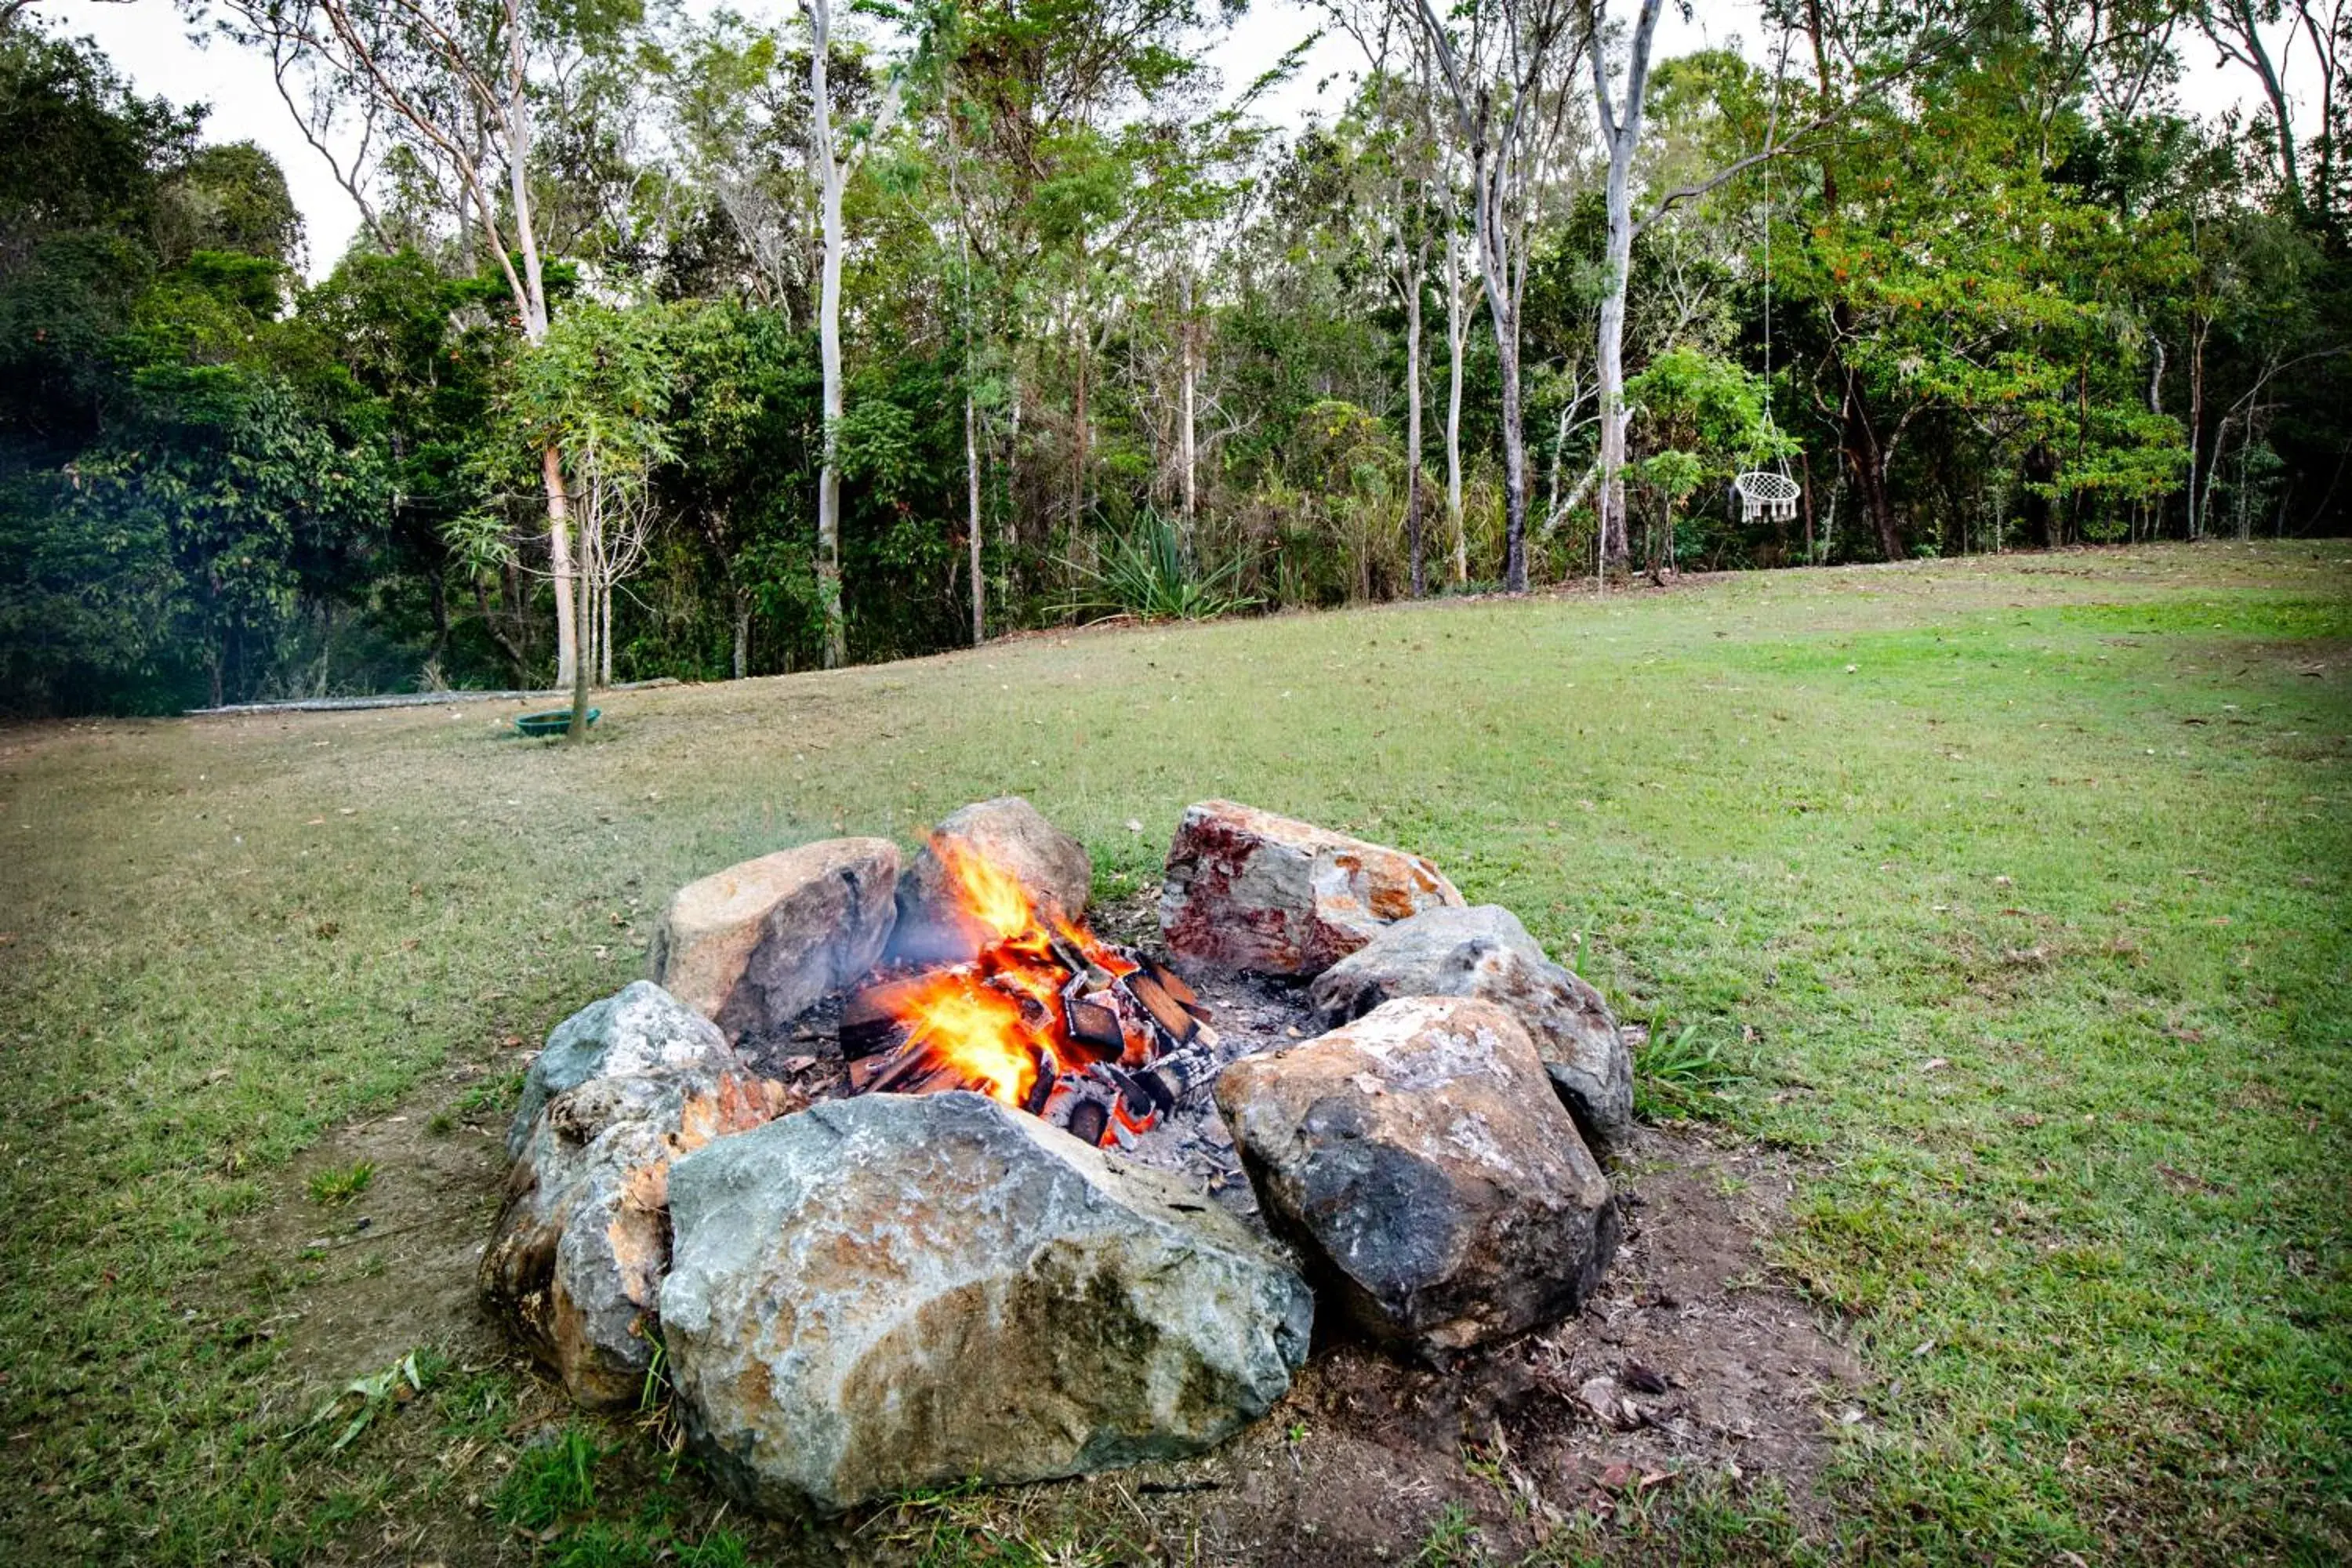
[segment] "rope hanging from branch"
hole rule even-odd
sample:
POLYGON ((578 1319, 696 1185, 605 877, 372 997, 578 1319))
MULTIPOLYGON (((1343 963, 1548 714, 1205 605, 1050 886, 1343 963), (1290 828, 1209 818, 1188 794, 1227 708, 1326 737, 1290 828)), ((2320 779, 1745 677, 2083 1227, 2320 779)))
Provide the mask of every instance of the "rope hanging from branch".
MULTIPOLYGON (((1793 520, 1803 490, 1790 473, 1787 458, 1781 452, 1772 413, 1772 296, 1773 159, 1764 163, 1763 331, 1764 406, 1758 447, 1771 454, 1772 468, 1746 470, 1736 476, 1732 487, 1740 502, 1742 524, 1793 520)), ((1775 66, 1775 102, 1784 85, 1788 40, 1784 32, 1775 66)))

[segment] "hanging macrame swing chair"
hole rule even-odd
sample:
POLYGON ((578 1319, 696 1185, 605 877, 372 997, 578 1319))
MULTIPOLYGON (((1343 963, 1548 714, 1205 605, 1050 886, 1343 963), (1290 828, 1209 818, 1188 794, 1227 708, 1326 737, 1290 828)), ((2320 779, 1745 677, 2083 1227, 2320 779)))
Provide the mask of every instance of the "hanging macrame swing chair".
MULTIPOLYGON (((1786 458, 1780 458, 1772 468, 1752 469, 1737 474, 1732 487, 1740 502, 1742 524, 1789 521, 1795 518, 1802 487, 1789 474, 1786 458)), ((1769 432, 1769 413, 1765 424, 1769 432)))
MULTIPOLYGON (((1769 161, 1765 165, 1763 316, 1764 405, 1757 452, 1772 454, 1772 467, 1753 468, 1737 474, 1731 487, 1740 504, 1742 524, 1794 520, 1802 493, 1801 485, 1790 473, 1786 457, 1778 453, 1780 444, 1771 413, 1771 322, 1772 280, 1771 254, 1773 193, 1769 161)), ((1785 67, 1785 39, 1781 55, 1776 65, 1776 86, 1785 67)))

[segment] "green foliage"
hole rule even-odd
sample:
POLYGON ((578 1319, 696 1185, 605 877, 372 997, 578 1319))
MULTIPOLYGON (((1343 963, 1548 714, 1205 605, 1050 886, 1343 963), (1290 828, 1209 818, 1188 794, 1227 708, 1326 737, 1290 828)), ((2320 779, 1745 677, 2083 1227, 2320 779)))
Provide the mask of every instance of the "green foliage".
POLYGON ((0 494, 0 558, 9 568, 0 585, 0 666, 20 700, 146 707, 217 702, 257 694, 286 676, 303 595, 354 548, 364 550, 383 478, 369 449, 346 447, 300 409, 282 384, 228 365, 148 368, 130 389, 137 413, 114 434, 82 453, 70 474, 26 475, 0 494))
POLYGON ((1239 554, 1204 570, 1191 558, 1172 523, 1155 513, 1147 513, 1125 534, 1115 538, 1099 563, 1072 560, 1070 569, 1085 584, 1070 603, 1071 614, 1102 616, 1125 615, 1147 621, 1212 619, 1254 607, 1259 601, 1237 586, 1251 562, 1239 554))
POLYGON ((313 1202, 322 1206, 337 1207, 349 1205, 370 1188, 377 1168, 373 1163, 362 1160, 349 1166, 320 1171, 310 1178, 307 1188, 313 1202))

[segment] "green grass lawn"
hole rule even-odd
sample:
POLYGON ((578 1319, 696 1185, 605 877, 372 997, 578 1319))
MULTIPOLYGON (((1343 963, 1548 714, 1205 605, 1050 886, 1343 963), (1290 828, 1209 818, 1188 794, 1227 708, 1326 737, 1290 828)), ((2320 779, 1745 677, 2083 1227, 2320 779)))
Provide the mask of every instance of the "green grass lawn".
MULTIPOLYGON (((1805 1178, 1775 1253, 1787 1279, 1841 1314, 1873 1374, 1868 1418, 1840 1431, 1824 1551, 1873 1561, 2331 1561, 2352 1552, 2352 1249, 2347 1242, 2352 1026, 2352 545, 2156 549, 1739 577, 1633 597, 1474 603, 1022 640, 967 655, 824 675, 616 696, 583 752, 501 739, 488 707, 0 731, 0 1422, 13 1484, 0 1489, 0 1533, 29 1562, 206 1563, 362 1557, 393 1481, 368 1430, 344 1446, 289 1401, 268 1312, 299 1287, 233 1240, 268 1205, 335 1212, 286 1171, 328 1129, 416 1096, 454 1063, 510 1068, 511 1045, 639 973, 654 912, 676 883, 739 858, 838 829, 905 838, 962 801, 1017 791, 1087 842, 1104 893, 1148 885, 1182 805, 1223 795, 1426 852, 1475 900, 1506 902, 1631 1018, 1716 1040, 1746 1073, 1708 1114, 1790 1152, 1805 1178)), ((426 1394, 438 1442, 486 1467, 512 1456, 511 1391, 458 1379, 426 1394)), ((1786 1544, 1773 1523, 1745 1545, 1713 1516, 1706 1550, 1767 1557, 1786 1544)), ((1673 1529, 1617 1541, 1628 1555, 1675 1556, 1673 1529)), ((511 1487, 474 1511, 537 1521, 511 1487)), ((555 1550, 511 1533, 507 1561, 555 1550)))

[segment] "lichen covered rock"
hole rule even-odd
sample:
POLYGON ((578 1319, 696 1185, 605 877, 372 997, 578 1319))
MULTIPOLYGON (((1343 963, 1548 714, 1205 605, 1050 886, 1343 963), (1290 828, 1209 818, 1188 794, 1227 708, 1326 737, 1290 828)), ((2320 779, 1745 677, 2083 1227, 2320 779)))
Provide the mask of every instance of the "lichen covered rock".
MULTIPOLYGON (((670 1161, 719 1137, 761 1125, 780 1109, 778 1089, 751 1076, 721 1040, 690 1060, 677 1061, 635 1048, 647 1037, 625 1032, 600 1061, 629 1069, 565 1080, 531 1118, 509 1175, 506 1200, 479 1268, 485 1304, 586 1408, 621 1409, 636 1403, 652 1360, 652 1342, 646 1331, 667 1264, 667 1188, 670 1161)), ((639 1009, 614 1008, 607 1015, 628 1016, 639 1009)), ((587 1053, 572 1052, 563 1061, 576 1065, 587 1053)), ((707 1020, 692 1021, 715 1036, 707 1020)))
POLYGON ((1313 1305, 1305 1283, 1273 1248, 1191 1190, 975 1094, 875 1096, 823 1104, 684 1159, 670 1173, 675 1259, 660 1295, 664 1332, 688 1436, 735 1495, 772 1510, 834 1512, 900 1489, 959 1483, 1029 1481, 1200 1452, 1237 1430, 1279 1398, 1306 1353, 1313 1305))
POLYGON ((1419 997, 1389 1002, 1349 1026, 1279 1051, 1234 1062, 1218 1079, 1214 1096, 1271 1227, 1305 1254, 1319 1285, 1370 1337, 1426 1359, 1492 1342, 1570 1314, 1592 1289, 1614 1250, 1619 1226, 1608 1184, 1554 1093, 1528 1032, 1501 1006, 1474 998, 1419 997))
POLYGON ((1613 1016, 1596 990, 1574 973, 1551 962, 1513 913, 1498 905, 1430 910, 1386 927, 1368 943, 1315 978, 1309 997, 1327 1027, 1343 1025, 1393 999, 1421 995, 1472 996, 1498 1004, 1517 1018, 1532 1037, 1555 1089, 1590 1146, 1604 1153, 1620 1145, 1632 1131, 1632 1062, 1613 1016))
POLYGON ((743 1071, 743 1064, 722 1034, 706 1017, 686 1006, 657 984, 640 980, 574 1014, 557 1026, 527 1071, 506 1140, 509 1158, 519 1156, 541 1110, 551 1098, 596 1077, 713 1078, 743 1071))

